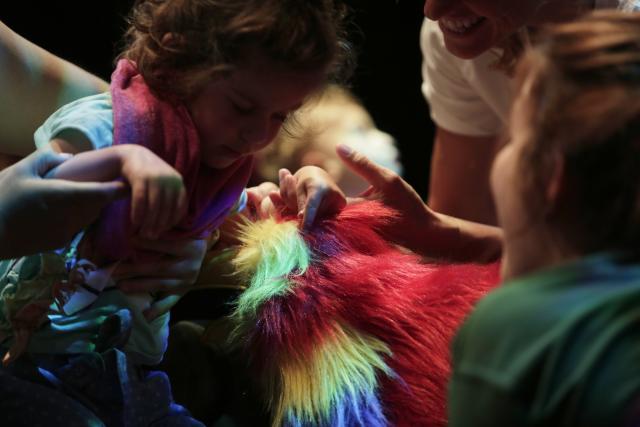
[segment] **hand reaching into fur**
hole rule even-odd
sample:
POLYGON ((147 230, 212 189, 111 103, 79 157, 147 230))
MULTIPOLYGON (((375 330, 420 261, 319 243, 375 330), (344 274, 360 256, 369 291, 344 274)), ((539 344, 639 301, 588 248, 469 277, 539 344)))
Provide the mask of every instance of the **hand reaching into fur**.
POLYGON ((310 229, 316 219, 339 212, 347 203, 346 197, 328 173, 322 169, 314 166, 306 166, 301 168, 293 175, 286 169, 281 169, 279 173, 280 183, 280 196, 285 206, 292 212, 296 212, 302 220, 302 230, 310 229))

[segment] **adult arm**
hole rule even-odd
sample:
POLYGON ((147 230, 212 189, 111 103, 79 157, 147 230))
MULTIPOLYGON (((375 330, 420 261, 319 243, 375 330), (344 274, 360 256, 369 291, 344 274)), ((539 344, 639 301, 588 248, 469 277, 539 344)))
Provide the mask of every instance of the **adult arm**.
POLYGON ((387 238, 425 257, 445 259, 455 261, 478 262, 493 261, 500 256, 502 244, 502 233, 499 228, 461 219, 437 212, 425 204, 414 189, 397 174, 372 162, 361 154, 344 145, 338 145, 338 153, 345 164, 371 184, 371 188, 365 193, 365 197, 378 199, 397 211, 401 217, 385 231, 387 238))
POLYGON ((65 104, 79 98, 108 90, 108 84, 95 76, 35 45, 17 34, 0 21, 0 55, 2 62, 0 69, 0 91, 2 98, 0 105, 0 153, 18 156, 23 156, 33 151, 33 132, 55 110, 65 104))
POLYGON ((0 172, 0 259, 12 258, 59 247, 69 241, 75 233, 92 223, 98 216, 103 207, 112 201, 127 194, 125 186, 122 182, 108 182, 104 183, 90 182, 78 183, 55 179, 42 179, 49 170, 65 162, 70 157, 47 151, 38 151, 12 166, 0 172))
POLYGON ((435 211, 455 217, 490 225, 496 225, 495 209, 490 189, 489 178, 492 163, 498 147, 498 137, 492 136, 465 136, 454 133, 441 128, 437 128, 431 163, 428 205, 435 211))

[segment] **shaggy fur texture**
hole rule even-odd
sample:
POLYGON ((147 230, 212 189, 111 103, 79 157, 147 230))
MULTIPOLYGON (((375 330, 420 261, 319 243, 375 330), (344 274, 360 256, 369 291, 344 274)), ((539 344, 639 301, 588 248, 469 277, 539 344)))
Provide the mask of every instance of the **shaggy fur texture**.
POLYGON ((273 425, 310 426, 444 426, 446 422, 446 385, 450 370, 449 348, 456 329, 477 300, 498 283, 498 265, 468 265, 424 264, 419 258, 385 242, 379 233, 379 228, 395 220, 395 214, 374 201, 348 206, 335 218, 320 223, 307 235, 300 235, 295 219, 267 220, 245 226, 242 233, 242 248, 236 260, 236 266, 250 285, 239 301, 233 316, 236 325, 235 342, 251 356, 251 365, 262 382, 264 398, 272 414, 273 425))

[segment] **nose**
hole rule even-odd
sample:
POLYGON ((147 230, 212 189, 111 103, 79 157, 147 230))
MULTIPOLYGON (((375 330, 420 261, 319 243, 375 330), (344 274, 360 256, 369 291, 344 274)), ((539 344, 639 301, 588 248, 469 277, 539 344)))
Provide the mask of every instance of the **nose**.
POLYGON ((447 11, 452 9, 460 0, 425 0, 423 11, 425 16, 426 17, 431 20, 436 21, 446 14, 447 11))

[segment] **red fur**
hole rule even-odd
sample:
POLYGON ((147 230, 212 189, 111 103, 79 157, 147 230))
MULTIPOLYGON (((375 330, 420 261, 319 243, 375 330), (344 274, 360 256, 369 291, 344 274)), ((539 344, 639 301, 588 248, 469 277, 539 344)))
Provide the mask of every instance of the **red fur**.
POLYGON ((498 264, 482 265, 466 264, 454 265, 422 263, 420 257, 405 253, 384 241, 379 233, 380 227, 386 226, 396 218, 393 213, 375 202, 348 206, 336 219, 325 221, 304 237, 316 255, 311 268, 302 276, 291 278, 295 283, 294 292, 271 300, 261 308, 259 324, 250 340, 257 354, 270 356, 269 362, 277 363, 279 353, 304 359, 327 334, 333 323, 347 324, 359 331, 377 337, 389 346, 393 354, 386 361, 398 377, 381 377, 381 396, 388 419, 396 426, 446 426, 446 385, 450 370, 450 344, 457 328, 478 299, 499 282, 498 264))

